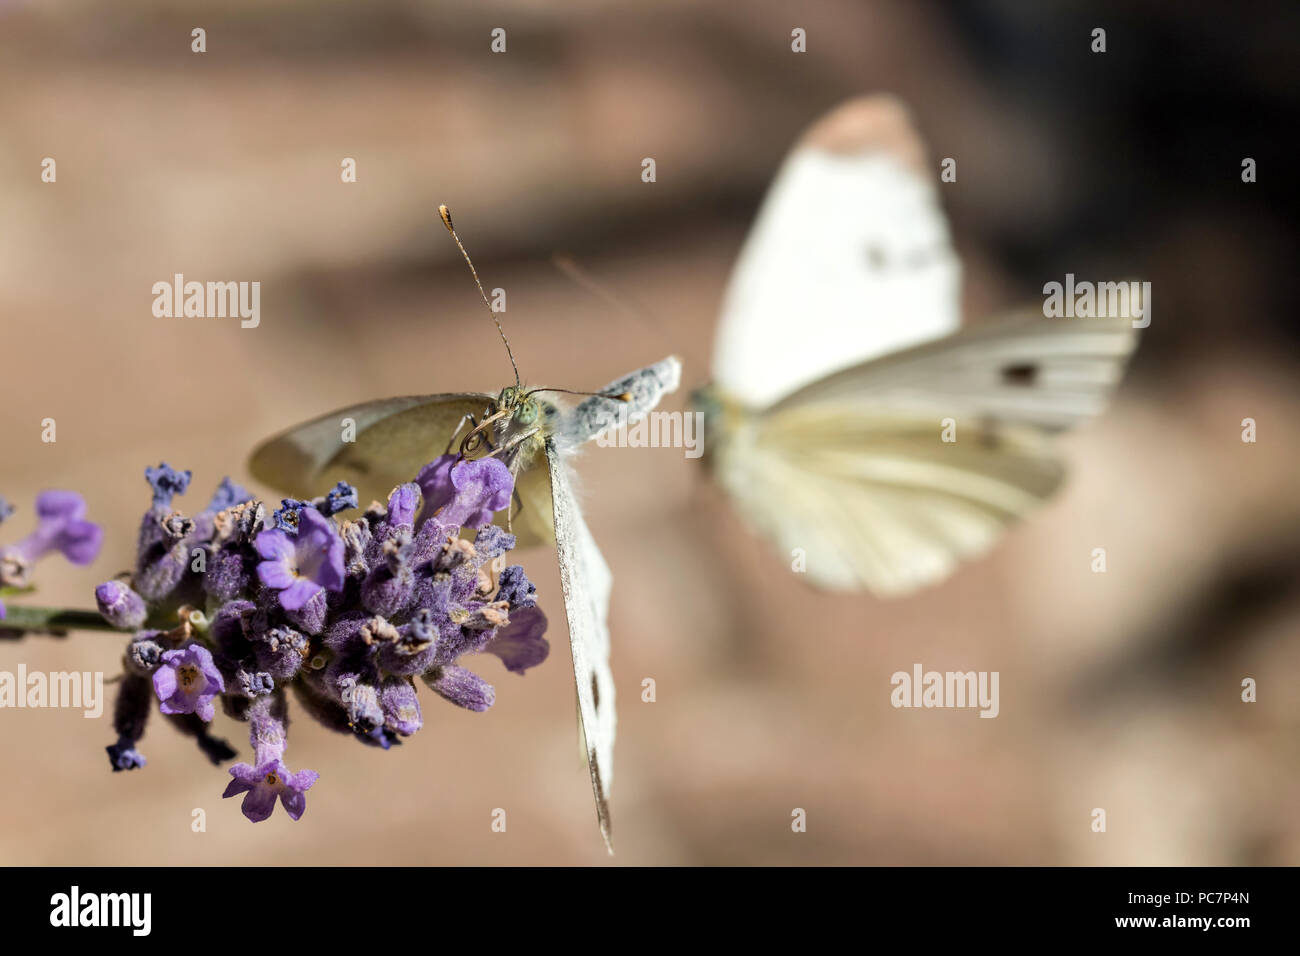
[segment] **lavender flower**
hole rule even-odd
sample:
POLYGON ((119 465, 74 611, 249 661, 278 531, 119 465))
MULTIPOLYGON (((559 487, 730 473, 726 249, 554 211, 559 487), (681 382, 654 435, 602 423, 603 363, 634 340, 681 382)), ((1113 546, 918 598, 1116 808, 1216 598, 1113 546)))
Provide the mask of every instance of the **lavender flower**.
MULTIPOLYGON (((4 589, 23 590, 29 586, 33 565, 41 558, 53 552, 59 552, 72 563, 82 565, 91 563, 98 554, 102 541, 102 528, 84 518, 86 508, 84 500, 74 492, 51 490, 40 493, 36 500, 38 526, 30 535, 13 545, 0 547, 0 594, 4 589)), ((0 496, 0 525, 12 514, 15 509, 0 496)), ((0 599, 0 621, 6 617, 6 605, 0 599)))
POLYGON ((147 609, 143 598, 134 591, 124 581, 112 580, 99 585, 94 592, 100 614, 115 627, 133 631, 143 625, 147 615, 147 609))
POLYGON ((496 699, 494 686, 464 665, 469 654, 495 654, 510 672, 522 673, 547 658, 546 619, 536 605, 536 590, 518 565, 499 570, 515 538, 490 522, 513 497, 513 477, 498 459, 465 460, 448 455, 429 463, 412 482, 395 487, 388 501, 349 521, 335 515, 357 506, 356 491, 344 483, 311 500, 286 499, 275 514, 226 478, 205 508, 191 518, 174 510, 174 499, 188 489, 190 473, 163 465, 145 470, 153 498, 142 520, 134 573, 96 588, 99 613, 113 626, 135 632, 127 649, 114 726, 119 740, 107 748, 114 771, 136 769, 146 763, 138 747, 154 699, 174 727, 194 739, 214 763, 232 755, 229 746, 208 733, 219 700, 226 715, 249 723, 253 758, 233 767, 224 796, 242 795, 244 815, 255 822, 269 818, 277 799, 295 821, 305 811, 305 793, 319 778, 313 770, 291 770, 285 759, 288 690, 311 718, 368 746, 388 749, 424 726, 417 688, 422 683, 453 704, 475 711, 486 711, 496 699), (461 537, 463 528, 477 529, 472 538, 461 537))
POLYGON ((495 458, 464 460, 449 454, 440 457, 423 468, 416 478, 425 499, 424 518, 438 517, 440 524, 479 528, 490 523, 494 513, 508 507, 513 490, 513 479, 504 464, 495 458))
POLYGON ((273 513, 273 524, 275 528, 291 535, 297 533, 302 512, 307 509, 313 509, 327 516, 332 516, 342 511, 358 507, 358 497, 356 489, 347 483, 340 481, 335 488, 323 496, 307 501, 290 498, 282 499, 281 507, 273 513))
POLYGON ((291 772, 283 762, 286 739, 286 722, 282 716, 282 701, 267 699, 250 710, 250 739, 255 749, 255 765, 241 763, 229 768, 232 779, 223 793, 223 799, 244 793, 241 810, 251 822, 261 822, 271 816, 277 797, 292 820, 298 820, 305 811, 305 793, 319 778, 319 774, 311 770, 291 772))
POLYGON ((215 666, 211 652, 200 644, 191 644, 184 648, 163 653, 160 666, 153 673, 153 686, 161 703, 160 711, 165 714, 197 714, 204 722, 210 722, 214 715, 213 699, 225 690, 225 681, 215 666))
POLYGON ((102 541, 102 528, 84 518, 86 506, 83 498, 74 492, 57 490, 41 492, 36 499, 37 529, 17 543, 0 549, 0 586, 22 588, 28 584, 32 567, 40 559, 53 552, 59 552, 72 563, 82 565, 91 563, 98 554, 102 541))
POLYGON ((146 468, 145 476, 153 491, 153 508, 168 509, 175 495, 186 493, 193 473, 187 470, 180 472, 163 462, 156 468, 146 468))
POLYGON ((251 822, 261 822, 271 816, 277 796, 289 817, 297 821, 305 811, 305 793, 319 778, 319 774, 308 769, 292 774, 281 760, 271 760, 255 767, 243 762, 229 769, 233 778, 223 793, 223 798, 246 793, 240 809, 251 822))
POLYGON ((256 551, 264 559, 257 567, 258 577, 265 586, 280 591, 279 602, 285 610, 300 610, 325 589, 338 592, 343 586, 343 543, 334 524, 318 511, 308 509, 301 512, 297 536, 291 537, 279 528, 261 532, 255 540, 256 551))

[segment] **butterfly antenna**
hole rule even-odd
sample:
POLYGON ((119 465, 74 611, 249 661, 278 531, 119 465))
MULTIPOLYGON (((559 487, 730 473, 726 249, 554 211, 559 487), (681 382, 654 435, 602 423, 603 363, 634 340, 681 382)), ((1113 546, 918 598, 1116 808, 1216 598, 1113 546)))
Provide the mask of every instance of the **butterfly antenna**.
POLYGON ((463 244, 456 233, 449 209, 445 204, 440 204, 439 211, 441 219, 463 256, 484 302, 487 307, 507 351, 516 381, 516 389, 521 386, 519 371, 507 338, 486 294, 475 268, 463 244))
POLYGON ((579 391, 561 388, 555 388, 546 387, 533 389, 527 392, 525 396, 530 396, 539 392, 553 392, 594 397, 601 397, 613 400, 627 402, 631 400, 631 394, 627 392, 616 394, 597 392, 579 391))

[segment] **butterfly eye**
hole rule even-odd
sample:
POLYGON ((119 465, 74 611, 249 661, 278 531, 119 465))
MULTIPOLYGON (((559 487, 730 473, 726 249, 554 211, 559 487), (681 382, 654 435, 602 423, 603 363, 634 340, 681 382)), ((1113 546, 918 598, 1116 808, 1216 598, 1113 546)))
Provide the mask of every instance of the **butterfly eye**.
POLYGON ((533 401, 529 401, 519 406, 515 414, 516 419, 520 425, 528 426, 536 422, 538 415, 538 410, 537 403, 533 401))
POLYGON ((516 400, 516 389, 510 385, 502 389, 498 399, 498 406, 507 407, 514 405, 516 400))

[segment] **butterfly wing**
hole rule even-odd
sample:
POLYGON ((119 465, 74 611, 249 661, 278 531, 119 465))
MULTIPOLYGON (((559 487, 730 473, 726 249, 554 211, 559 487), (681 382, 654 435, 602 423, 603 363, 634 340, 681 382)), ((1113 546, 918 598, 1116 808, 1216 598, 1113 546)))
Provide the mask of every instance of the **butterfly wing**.
POLYGON ((960 560, 984 553, 1010 523, 1033 509, 1059 486, 1064 472, 1049 442, 1050 435, 1101 411, 1137 342, 1128 319, 1057 320, 1040 318, 965 332, 846 370, 808 386, 760 414, 738 413, 739 424, 727 434, 717 460, 717 476, 748 516, 787 554, 802 549, 811 581, 834 590, 868 589, 881 596, 900 596, 945 577, 960 560), (951 419, 954 441, 943 441, 944 419, 951 419))
POLYGON ((566 460, 580 445, 643 418, 657 406, 664 395, 680 387, 681 361, 673 356, 619 378, 599 390, 603 395, 622 395, 620 401, 593 395, 564 413, 546 444, 555 539, 568 623, 582 735, 596 803, 598 822, 608 850, 613 853, 608 795, 612 777, 616 716, 613 676, 610 667, 609 603, 613 578, 583 518, 573 490, 566 460))
POLYGON ((567 466, 553 439, 546 442, 546 453, 551 485, 557 554, 568 625, 582 732, 601 832, 609 852, 613 853, 608 795, 612 779, 612 756, 616 724, 614 685, 609 663, 610 651, 608 608, 613 578, 583 518, 574 495, 567 466))
POLYGON ((393 486, 411 481, 422 466, 442 454, 464 415, 482 416, 492 397, 473 393, 394 397, 342 408, 299 425, 259 445, 248 462, 252 476, 284 493, 307 498, 322 492, 322 486, 342 479, 356 486, 362 507, 374 500, 386 501, 393 486))
MULTIPOLYGON (((447 450, 447 445, 467 414, 480 420, 493 397, 482 393, 453 393, 392 398, 343 408, 297 426, 257 447, 248 463, 253 476, 286 495, 310 499, 341 480, 356 486, 362 508, 373 500, 385 501, 394 486, 413 480, 420 468, 447 450), (355 440, 344 442, 345 428, 355 440)), ((522 463, 516 482, 518 506, 510 524, 520 547, 553 542, 549 480, 541 460, 522 463)))
POLYGON ((959 267, 935 190, 938 171, 925 168, 924 150, 902 106, 890 97, 868 97, 852 101, 833 111, 810 129, 789 156, 771 188, 737 262, 725 296, 714 353, 713 382, 745 407, 762 408, 809 382, 893 350, 953 332, 959 327, 959 267))
POLYGON ((796 408, 805 416, 810 409, 829 404, 849 404, 874 413, 915 414, 995 418, 1002 422, 1026 423, 1052 432, 1066 429, 1099 413, 1120 379, 1138 340, 1130 319, 1114 318, 1065 319, 1044 318, 1040 312, 1025 314, 992 326, 977 327, 829 375, 787 396, 765 411, 770 416, 796 408))

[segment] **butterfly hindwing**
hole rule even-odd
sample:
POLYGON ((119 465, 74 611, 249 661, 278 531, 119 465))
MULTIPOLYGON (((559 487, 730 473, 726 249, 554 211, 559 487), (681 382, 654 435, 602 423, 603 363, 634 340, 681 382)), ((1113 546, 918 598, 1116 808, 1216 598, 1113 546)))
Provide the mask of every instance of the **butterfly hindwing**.
POLYGON ((993 325, 977 327, 829 375, 782 399, 766 412, 774 415, 788 409, 846 402, 862 409, 902 415, 926 413, 1024 423, 1052 431, 1070 427, 1099 413, 1121 377, 1138 340, 1130 318, 1062 319, 1031 313, 993 325))
POLYGON ((1010 524, 1033 509, 1059 486, 1064 472, 1050 441, 1050 434, 1099 412, 1119 378, 1137 339, 1128 320, 1064 320, 1039 318, 995 328, 965 332, 846 370, 802 389, 768 410, 743 416, 744 424, 725 440, 718 456, 717 475, 747 515, 787 554, 801 548, 810 580, 835 590, 868 589, 881 596, 903 595, 947 576, 959 560, 983 554, 1010 524))

